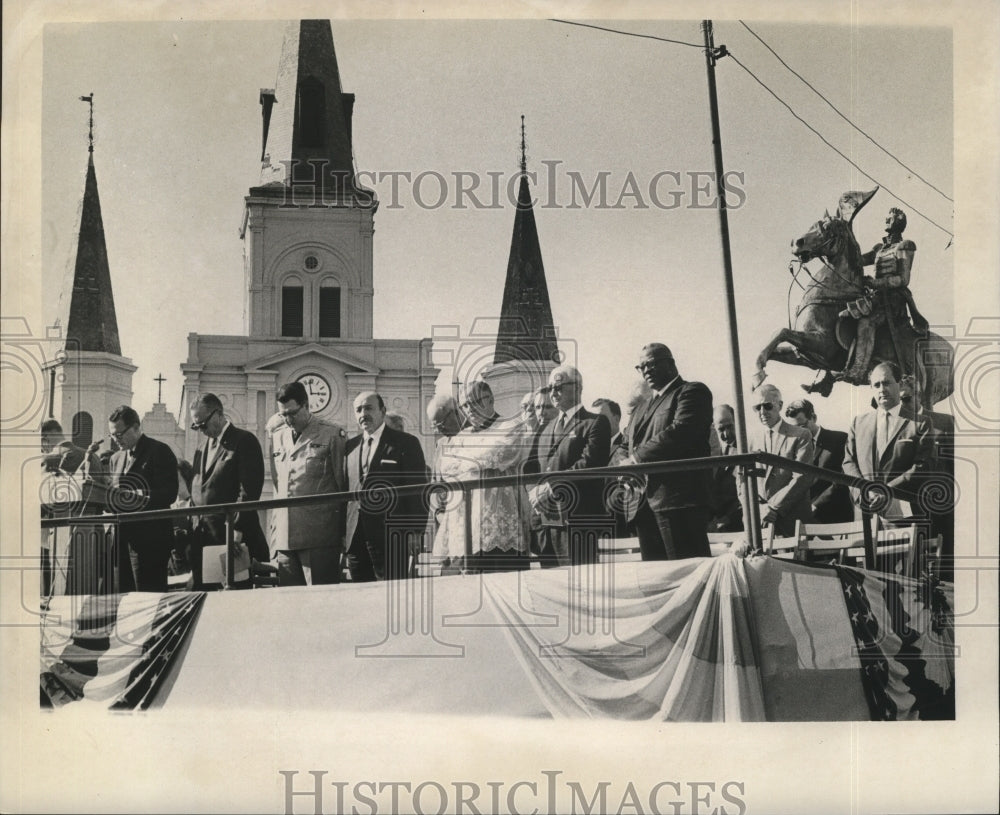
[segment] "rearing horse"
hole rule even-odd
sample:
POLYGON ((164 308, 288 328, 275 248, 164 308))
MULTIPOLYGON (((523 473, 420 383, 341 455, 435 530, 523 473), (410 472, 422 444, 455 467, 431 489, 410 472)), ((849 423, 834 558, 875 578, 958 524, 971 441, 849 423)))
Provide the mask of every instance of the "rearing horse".
MULTIPOLYGON (((853 233, 850 220, 827 213, 802 236, 792 242, 792 253, 802 263, 818 257, 823 261, 823 268, 815 272, 806 270, 810 279, 796 313, 794 329, 780 329, 757 357, 757 370, 752 380, 754 389, 766 379, 765 363, 772 360, 826 372, 821 381, 803 389, 828 396, 835 381, 846 380, 842 373, 847 365, 849 352, 856 328, 854 318, 838 316, 848 303, 863 297, 865 292, 861 250, 853 233)), ((895 361, 905 373, 915 377, 914 391, 922 405, 928 409, 951 394, 953 387, 953 349, 947 341, 931 332, 921 336, 908 325, 901 327, 902 341, 898 350, 885 325, 878 328, 869 370, 882 361, 895 361)), ((852 384, 868 384, 866 380, 852 384)))

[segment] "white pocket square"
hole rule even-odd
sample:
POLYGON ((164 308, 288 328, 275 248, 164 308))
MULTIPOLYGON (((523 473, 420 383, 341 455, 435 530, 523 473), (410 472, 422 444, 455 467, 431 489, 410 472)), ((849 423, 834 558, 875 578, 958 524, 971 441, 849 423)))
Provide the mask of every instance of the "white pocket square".
POLYGON ((397 464, 399 463, 395 460, 391 459, 382 459, 381 462, 383 464, 397 464))

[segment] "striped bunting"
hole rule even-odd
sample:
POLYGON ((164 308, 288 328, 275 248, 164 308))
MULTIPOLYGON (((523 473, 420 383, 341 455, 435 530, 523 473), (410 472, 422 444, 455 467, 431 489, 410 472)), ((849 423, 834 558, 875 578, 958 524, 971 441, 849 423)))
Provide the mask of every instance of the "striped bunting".
POLYGON ((729 553, 720 557, 669 562, 615 563, 531 572, 528 576, 501 574, 484 576, 483 582, 494 608, 505 623, 505 635, 548 709, 556 717, 599 717, 675 721, 762 721, 766 716, 755 648, 748 586, 743 561, 729 553), (547 615, 554 621, 550 626, 536 622, 547 615))
POLYGON ((41 703, 43 707, 56 707, 79 701, 117 710, 145 709, 152 701, 166 672, 191 629, 204 593, 183 593, 163 594, 136 592, 122 595, 53 597, 41 623, 41 703))
POLYGON ((925 577, 919 580, 837 566, 844 597, 859 655, 863 685, 873 720, 955 719, 953 600, 953 585, 925 577))

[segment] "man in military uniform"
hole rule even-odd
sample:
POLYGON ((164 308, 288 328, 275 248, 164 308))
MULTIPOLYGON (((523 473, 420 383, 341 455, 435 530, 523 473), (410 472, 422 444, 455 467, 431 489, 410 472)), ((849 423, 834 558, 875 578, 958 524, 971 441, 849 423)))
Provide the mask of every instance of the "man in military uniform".
MULTIPOLYGON (((340 426, 320 419, 309 412, 307 392, 301 382, 292 382, 280 387, 277 394, 278 408, 285 425, 275 429, 271 436, 272 475, 276 499, 343 491, 345 433, 340 426)), ((279 586, 339 583, 345 511, 343 503, 325 502, 311 505, 276 509, 270 511, 270 543, 278 570, 279 586)))
POLYGON ((852 364, 838 379, 866 382, 878 327, 887 324, 900 366, 905 369, 912 368, 913 347, 907 329, 912 318, 913 329, 920 334, 925 334, 929 328, 927 322, 915 307, 912 295, 908 287, 916 244, 902 236, 907 224, 906 216, 899 208, 891 208, 886 221, 886 234, 881 243, 862 256, 863 266, 874 265, 874 277, 864 277, 864 286, 872 292, 872 308, 870 316, 845 310, 840 316, 854 316, 859 319, 852 364))

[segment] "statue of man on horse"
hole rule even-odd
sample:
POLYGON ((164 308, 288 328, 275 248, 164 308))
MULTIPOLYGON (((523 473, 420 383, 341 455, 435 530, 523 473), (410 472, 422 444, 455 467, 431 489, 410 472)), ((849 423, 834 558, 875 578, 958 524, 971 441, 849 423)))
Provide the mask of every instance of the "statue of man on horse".
POLYGON ((907 374, 914 376, 919 402, 927 409, 953 392, 953 350, 947 341, 928 330, 928 323, 917 310, 908 286, 916 245, 902 236, 907 221, 904 212, 893 207, 886 221, 886 236, 869 253, 862 253, 851 227, 855 216, 879 188, 867 192, 848 192, 841 196, 836 216, 827 213, 801 237, 792 242, 792 252, 799 264, 799 274, 804 270, 809 278, 796 314, 793 327, 779 330, 759 354, 753 384, 756 389, 766 378, 765 363, 774 360, 823 372, 823 378, 803 389, 828 396, 837 380, 867 386, 870 370, 881 361, 893 361, 907 374), (811 272, 805 264, 816 257, 824 263, 822 268, 811 272), (874 266, 874 276, 864 276, 864 266, 874 266))
POLYGON ((862 266, 874 266, 874 276, 861 279, 869 293, 866 298, 869 304, 867 309, 852 302, 837 316, 857 318, 857 331, 848 369, 836 375, 835 379, 858 385, 867 384, 877 327, 886 324, 898 358, 903 360, 908 354, 899 348, 906 342, 905 326, 910 325, 919 336, 926 336, 929 324, 917 309, 908 286, 916 245, 902 236, 907 223, 906 215, 902 210, 892 207, 886 220, 886 234, 881 243, 862 256, 862 266))

